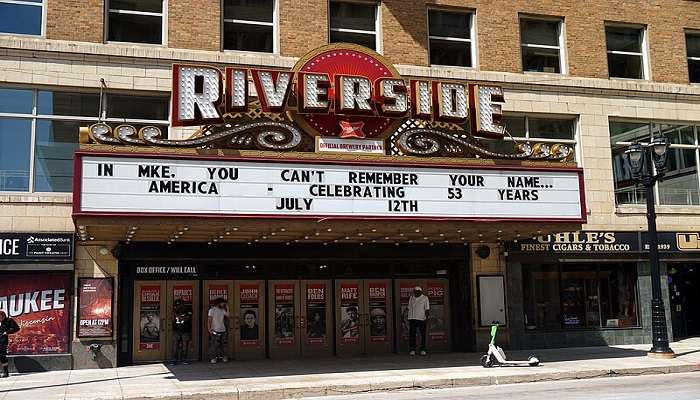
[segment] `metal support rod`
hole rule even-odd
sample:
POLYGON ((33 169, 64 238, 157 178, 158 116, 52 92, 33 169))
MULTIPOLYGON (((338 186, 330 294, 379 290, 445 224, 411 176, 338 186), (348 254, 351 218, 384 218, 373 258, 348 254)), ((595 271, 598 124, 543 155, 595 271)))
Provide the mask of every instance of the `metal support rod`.
POLYGON ((651 271, 652 294, 651 305, 652 333, 652 349, 648 352, 654 355, 674 354, 669 345, 664 303, 661 292, 661 283, 658 250, 658 242, 656 224, 654 185, 658 178, 653 176, 652 159, 652 149, 648 147, 644 149, 644 154, 646 170, 646 175, 643 179, 646 196, 648 230, 649 252, 651 271))

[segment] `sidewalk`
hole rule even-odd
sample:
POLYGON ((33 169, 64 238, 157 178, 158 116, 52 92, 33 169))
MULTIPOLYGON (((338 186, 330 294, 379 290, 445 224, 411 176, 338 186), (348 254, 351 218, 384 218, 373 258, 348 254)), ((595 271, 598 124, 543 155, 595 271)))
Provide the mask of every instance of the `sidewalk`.
POLYGON ((47 400, 66 399, 258 399, 267 400, 414 388, 441 388, 599 377, 617 375, 659 374, 700 371, 700 337, 671 344, 678 357, 671 360, 652 359, 645 356, 649 345, 559 349, 507 353, 510 359, 525 359, 529 353, 537 354, 543 363, 538 367, 509 367, 486 369, 479 366, 478 360, 481 354, 473 353, 432 354, 426 357, 411 357, 404 355, 372 357, 289 360, 263 360, 211 365, 203 362, 187 366, 171 366, 156 364, 97 370, 58 371, 16 375, 0 380, 0 400, 29 399, 47 400))

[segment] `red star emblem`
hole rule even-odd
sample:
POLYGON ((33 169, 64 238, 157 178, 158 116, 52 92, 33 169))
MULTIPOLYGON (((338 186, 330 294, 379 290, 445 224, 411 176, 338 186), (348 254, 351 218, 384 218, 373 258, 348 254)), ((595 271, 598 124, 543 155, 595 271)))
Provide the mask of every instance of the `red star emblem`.
POLYGON ((360 122, 338 121, 342 131, 338 134, 340 138, 366 138, 365 134, 362 130, 363 126, 364 126, 364 122, 360 122))

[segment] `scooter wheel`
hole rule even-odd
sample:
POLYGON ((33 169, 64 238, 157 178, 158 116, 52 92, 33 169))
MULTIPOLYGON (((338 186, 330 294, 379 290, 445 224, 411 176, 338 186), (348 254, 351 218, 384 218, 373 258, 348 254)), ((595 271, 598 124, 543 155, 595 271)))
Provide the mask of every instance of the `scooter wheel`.
POLYGON ((489 359, 488 355, 482 355, 481 359, 480 357, 480 362, 483 368, 489 368, 493 367, 493 361, 490 359, 489 359))
POLYGON ((529 367, 530 366, 538 366, 539 364, 539 360, 536 356, 532 355, 531 354, 528 358, 529 367))

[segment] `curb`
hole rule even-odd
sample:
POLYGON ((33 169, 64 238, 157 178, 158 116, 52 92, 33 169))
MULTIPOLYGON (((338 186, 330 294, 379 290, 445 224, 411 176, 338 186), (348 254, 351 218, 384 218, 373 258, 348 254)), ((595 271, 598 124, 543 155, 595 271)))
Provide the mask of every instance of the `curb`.
POLYGON ((244 386, 221 391, 191 393, 183 392, 176 395, 137 397, 124 396, 123 400, 182 400, 186 399, 197 400, 276 400, 333 395, 344 395, 401 390, 456 388, 476 386, 501 385, 509 384, 614 377, 683 373, 700 371, 700 364, 688 364, 682 365, 585 370, 538 373, 538 372, 513 375, 470 376, 447 378, 443 378, 438 376, 412 380, 407 379, 385 380, 375 382, 371 379, 360 383, 343 383, 348 381, 330 381, 326 384, 313 386, 316 382, 308 384, 312 386, 291 385, 287 387, 281 388, 277 384, 244 386))

